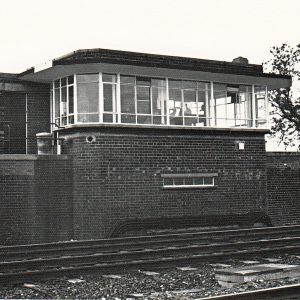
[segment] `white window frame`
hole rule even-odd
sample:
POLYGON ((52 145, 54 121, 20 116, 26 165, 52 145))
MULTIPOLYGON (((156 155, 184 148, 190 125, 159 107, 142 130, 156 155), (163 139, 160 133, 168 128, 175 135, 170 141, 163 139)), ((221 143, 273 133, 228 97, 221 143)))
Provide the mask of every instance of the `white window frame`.
POLYGON ((191 174, 162 174, 161 176, 163 179, 163 188, 166 189, 177 189, 196 188, 209 188, 216 187, 215 180, 215 178, 219 176, 218 175, 217 173, 195 173, 191 174), (186 179, 191 179, 193 180, 193 184, 183 184, 179 185, 175 184, 175 179, 183 179, 184 183, 186 179), (204 177, 205 178, 211 178, 213 183, 209 184, 204 184, 204 177), (195 184, 195 179, 197 178, 201 178, 203 183, 203 184, 195 184), (173 184, 172 185, 168 184, 165 184, 165 180, 172 180, 173 184))

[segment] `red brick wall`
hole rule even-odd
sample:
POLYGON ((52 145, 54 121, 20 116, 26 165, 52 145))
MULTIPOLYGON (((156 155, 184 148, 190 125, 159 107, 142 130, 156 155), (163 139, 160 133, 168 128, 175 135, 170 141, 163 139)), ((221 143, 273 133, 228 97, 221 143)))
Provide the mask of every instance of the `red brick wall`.
POLYGON ((266 208, 266 159, 264 138, 263 133, 206 131, 163 129, 105 128, 65 130, 61 132, 61 136, 65 138, 64 153, 72 155, 74 163, 74 235, 76 239, 108 237, 116 226, 121 222, 129 218, 168 217, 191 215, 214 215, 239 214, 266 208), (213 188, 201 189, 167 190, 163 189, 162 173, 204 173, 219 173, 216 182, 217 186, 213 188), (237 150, 235 142, 239 140, 245 141, 245 150, 237 150), (92 134, 96 136, 96 141, 92 143, 86 143, 86 137, 92 134))
POLYGON ((300 223, 300 153, 277 152, 273 153, 267 153, 267 174, 268 204, 267 211, 274 225, 278 225, 300 223))
POLYGON ((70 160, 64 156, 48 156, 24 155, 20 156, 12 155, 0 155, 0 244, 26 243, 35 242, 42 242, 64 240, 72 238, 73 219, 72 216, 73 211, 72 204, 72 165, 70 160))

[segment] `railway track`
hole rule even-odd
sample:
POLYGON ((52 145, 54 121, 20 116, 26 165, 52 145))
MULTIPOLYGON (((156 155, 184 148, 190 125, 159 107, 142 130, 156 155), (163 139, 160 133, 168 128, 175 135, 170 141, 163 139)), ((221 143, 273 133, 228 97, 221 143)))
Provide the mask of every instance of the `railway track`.
POLYGON ((15 282, 21 282, 25 280, 33 280, 63 276, 72 276, 80 274, 103 273, 103 274, 140 269, 153 269, 190 264, 194 264, 231 258, 240 258, 258 255, 265 255, 277 253, 300 253, 300 226, 283 226, 279 227, 256 228, 248 229, 174 234, 151 236, 96 240, 53 243, 0 247, 0 284, 15 282))

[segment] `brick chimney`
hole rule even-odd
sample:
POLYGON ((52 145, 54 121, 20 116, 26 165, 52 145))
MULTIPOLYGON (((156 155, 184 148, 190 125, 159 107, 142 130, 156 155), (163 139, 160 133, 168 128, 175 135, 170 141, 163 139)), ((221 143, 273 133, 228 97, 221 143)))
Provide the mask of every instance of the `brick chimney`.
POLYGON ((240 56, 236 58, 234 58, 232 62, 237 64, 246 65, 249 63, 247 58, 245 58, 240 56))

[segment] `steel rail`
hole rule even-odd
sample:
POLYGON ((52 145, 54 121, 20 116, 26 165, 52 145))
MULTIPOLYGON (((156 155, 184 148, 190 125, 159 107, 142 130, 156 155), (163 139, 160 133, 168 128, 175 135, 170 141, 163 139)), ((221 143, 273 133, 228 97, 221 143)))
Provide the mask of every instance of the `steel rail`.
POLYGON ((35 244, 11 246, 4 246, 0 247, 0 258, 7 256, 30 253, 34 254, 40 251, 51 252, 58 251, 64 251, 64 247, 68 251, 72 249, 79 249, 83 250, 95 247, 111 247, 116 246, 124 247, 134 245, 143 247, 147 247, 147 245, 165 243, 170 243, 184 241, 202 241, 212 242, 219 239, 223 240, 228 239, 241 238, 250 239, 251 237, 266 236, 264 235, 274 236, 278 235, 291 236, 300 233, 300 225, 292 226, 270 227, 253 229, 245 229, 221 231, 186 233, 164 235, 150 236, 143 236, 123 238, 106 239, 73 241, 49 243, 35 244))

